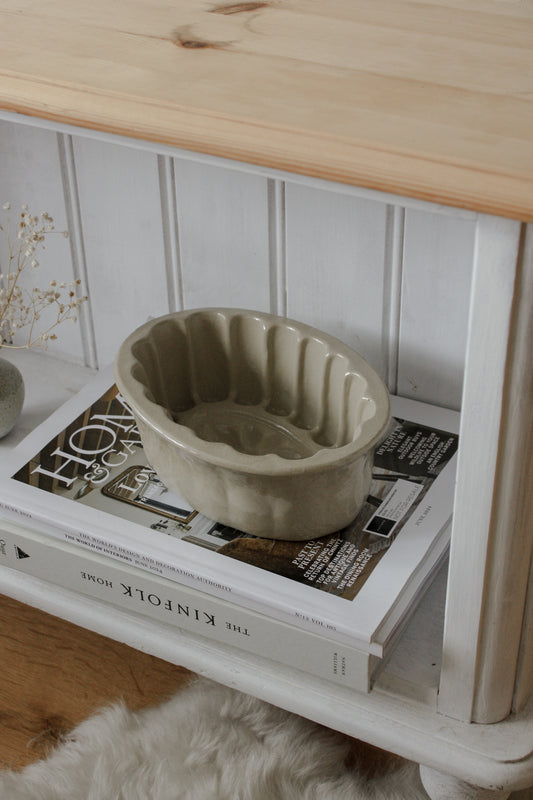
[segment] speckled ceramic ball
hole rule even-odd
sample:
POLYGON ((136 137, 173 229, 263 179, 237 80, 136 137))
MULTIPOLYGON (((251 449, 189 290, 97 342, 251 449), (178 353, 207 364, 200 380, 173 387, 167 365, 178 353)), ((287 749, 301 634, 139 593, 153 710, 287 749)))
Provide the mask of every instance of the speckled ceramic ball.
POLYGON ((14 427, 20 415, 23 406, 25 391, 23 378, 19 370, 15 365, 3 358, 0 358, 0 438, 6 436, 14 427))

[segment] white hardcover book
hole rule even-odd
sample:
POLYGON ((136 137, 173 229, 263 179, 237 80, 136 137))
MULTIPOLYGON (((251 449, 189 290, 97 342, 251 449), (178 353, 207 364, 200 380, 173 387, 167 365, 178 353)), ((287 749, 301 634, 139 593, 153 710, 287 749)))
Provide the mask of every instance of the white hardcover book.
POLYGON ((368 692, 374 675, 383 662, 377 657, 309 631, 251 611, 209 594, 151 574, 6 521, 0 521, 0 587, 3 567, 31 575, 52 584, 102 601, 112 606, 162 622, 174 628, 169 634, 178 636, 180 629, 210 639, 359 691, 368 692))
POLYGON ((114 384, 112 370, 105 370, 28 436, 2 466, 0 481, 0 515, 89 551, 98 553, 256 612, 314 632, 382 658, 387 643, 401 625, 446 551, 453 505, 459 414, 397 397, 392 398, 393 419, 388 434, 376 451, 372 485, 366 504, 353 523, 337 533, 312 541, 280 542, 250 536, 203 517, 182 498, 166 489, 146 460, 134 418, 114 384))

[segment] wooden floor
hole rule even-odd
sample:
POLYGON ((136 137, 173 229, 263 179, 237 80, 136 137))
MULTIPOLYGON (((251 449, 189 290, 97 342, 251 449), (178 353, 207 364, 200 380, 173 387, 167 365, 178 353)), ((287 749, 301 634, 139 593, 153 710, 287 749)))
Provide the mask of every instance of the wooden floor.
POLYGON ((129 708, 135 709, 159 703, 183 686, 192 676, 188 671, 88 631, 0 595, 0 768, 19 768, 44 756, 59 737, 102 706, 123 698, 129 708))
MULTIPOLYGON (((99 708, 122 698, 131 710, 159 704, 194 678, 193 673, 86 630, 6 597, 0 594, 0 768, 18 769, 45 756, 63 735, 99 708)), ((378 749, 353 740, 350 761, 369 776, 379 770, 393 768, 401 763, 399 759, 378 749)))
MULTIPOLYGON (((123 699, 129 708, 135 709, 158 704, 186 685, 195 676, 183 667, 175 666, 0 595, 0 769, 8 767, 18 769, 45 756, 58 741, 61 736, 102 706, 123 699)), ((395 768, 403 762, 398 758, 354 739, 350 760, 369 777, 379 771, 395 768)), ((533 794, 528 791, 511 795, 514 800, 533 800, 533 794)))

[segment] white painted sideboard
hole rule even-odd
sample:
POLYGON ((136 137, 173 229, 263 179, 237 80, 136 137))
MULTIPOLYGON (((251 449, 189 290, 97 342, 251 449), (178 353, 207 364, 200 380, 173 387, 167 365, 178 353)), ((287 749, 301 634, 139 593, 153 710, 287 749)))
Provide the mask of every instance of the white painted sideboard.
MULTIPOLYGON (((421 0, 397 3, 410 19, 398 24, 393 4, 333 3, 330 22, 315 0, 193 7, 188 0, 175 3, 186 21, 169 36, 161 34, 170 6, 123 5, 132 15, 124 22, 116 8, 102 29, 94 24, 102 10, 97 1, 79 17, 61 0, 36 12, 33 0, 9 0, 5 18, 5 62, 0 68, 0 200, 48 211, 72 236, 50 245, 42 266, 47 280, 80 277, 91 296, 78 325, 56 343, 54 355, 20 356, 30 385, 49 387, 25 419, 34 421, 57 399, 83 383, 86 374, 111 361, 123 336, 150 316, 181 308, 220 305, 261 309, 300 319, 334 334, 361 352, 383 376, 392 392, 461 410, 461 442, 449 571, 436 582, 369 695, 360 695, 187 635, 170 636, 167 628, 53 589, 37 581, 0 571, 1 591, 419 762, 432 799, 507 797, 509 791, 533 785, 533 523, 533 357, 533 240, 531 107, 526 66, 532 25, 527 8, 486 0, 421 0), (25 26, 35 51, 24 52, 7 38, 25 26), (181 72, 167 71, 170 48, 178 48, 181 72), (205 50, 196 73, 189 60, 194 49, 205 50), (42 373, 43 362, 57 377, 52 386, 42 373), (356 92, 362 106, 345 103, 356 92), (267 65, 279 84, 268 84, 267 65), (461 53, 463 72, 451 57, 461 53), (449 16, 453 6, 462 27, 449 16)), ((7 457, 13 440, 1 443, 0 452, 7 457)))
MULTIPOLYGON (((169 642, 166 631, 119 613, 98 619, 98 605, 44 589, 35 581, 0 576, 3 591, 202 672, 441 770, 453 767, 462 779, 489 786, 533 784, 533 765, 525 766, 533 746, 533 727, 528 724, 532 673, 524 604, 533 600, 527 594, 531 533, 527 518, 514 534, 512 552, 506 552, 508 520, 490 522, 501 420, 515 426, 519 453, 507 456, 529 467, 525 440, 530 404, 501 392, 502 385, 527 379, 527 351, 516 376, 508 363, 508 347, 529 348, 528 315, 531 304, 531 255, 520 223, 309 179, 132 141, 5 114, 0 124, 0 182, 5 200, 52 212, 59 229, 69 228, 70 243, 57 239, 42 258, 42 270, 58 280, 81 276, 91 296, 79 325, 58 338, 53 351, 37 357, 59 370, 59 385, 84 382, 83 364, 91 371, 111 361, 122 338, 141 321, 172 309, 219 304, 264 309, 309 321, 349 342, 369 359, 396 393, 455 408, 463 407, 462 442, 444 644, 439 641, 444 608, 443 577, 409 630, 395 657, 368 698, 355 696, 268 665, 253 662, 185 637, 169 642), (505 719, 505 725, 468 724, 505 719), (484 583, 494 570, 497 574, 489 587, 484 583), (500 618, 504 630, 493 631, 500 618)), ((42 374, 28 354, 21 365, 38 387, 42 374)), ((512 478, 506 497, 528 489, 512 478)), ((504 512, 515 514, 514 502, 504 512)))

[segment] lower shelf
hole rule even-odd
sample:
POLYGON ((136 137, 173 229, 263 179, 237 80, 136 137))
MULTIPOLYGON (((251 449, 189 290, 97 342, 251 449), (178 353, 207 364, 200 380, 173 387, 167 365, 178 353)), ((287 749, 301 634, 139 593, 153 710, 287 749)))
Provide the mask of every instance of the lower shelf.
MULTIPOLYGON (((435 713, 435 698, 416 699, 412 696, 411 683, 402 675, 399 663, 392 661, 370 695, 360 694, 266 660, 242 654, 233 649, 117 609, 52 586, 32 577, 0 567, 0 592, 20 601, 111 638, 225 684, 409 759, 483 787, 518 789, 533 785, 533 701, 520 715, 494 725, 470 725, 452 720, 435 713)), ((400 642, 399 657, 409 642, 400 642)))

